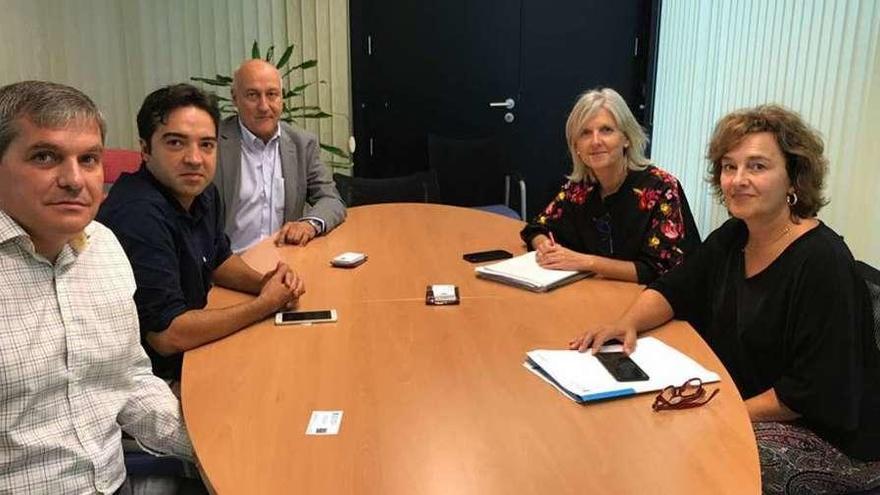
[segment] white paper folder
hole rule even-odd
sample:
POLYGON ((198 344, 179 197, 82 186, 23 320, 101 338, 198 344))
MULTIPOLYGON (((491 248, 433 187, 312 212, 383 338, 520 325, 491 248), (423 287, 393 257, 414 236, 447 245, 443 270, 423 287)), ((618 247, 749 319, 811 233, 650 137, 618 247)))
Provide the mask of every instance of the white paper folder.
MULTIPOLYGON (((699 378, 705 383, 720 381, 718 374, 708 370, 689 357, 672 347, 653 337, 639 338, 635 351, 629 356, 649 377, 647 381, 625 382, 618 382, 590 352, 581 353, 574 350, 535 350, 528 352, 525 367, 555 387, 567 397, 579 403, 590 402, 660 390, 670 385, 680 386, 690 378, 699 378)), ((603 346, 602 351, 621 351, 621 345, 603 346)))

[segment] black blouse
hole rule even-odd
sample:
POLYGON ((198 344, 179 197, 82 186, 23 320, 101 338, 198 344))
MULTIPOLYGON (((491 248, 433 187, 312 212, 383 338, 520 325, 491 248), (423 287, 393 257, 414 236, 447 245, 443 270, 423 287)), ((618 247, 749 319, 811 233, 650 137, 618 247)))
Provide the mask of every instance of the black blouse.
POLYGON ((549 206, 521 231, 521 237, 531 250, 531 240, 538 235, 552 232, 557 242, 571 250, 635 263, 639 283, 648 283, 678 264, 700 244, 699 235, 682 188, 673 175, 653 166, 640 171, 630 171, 617 192, 602 198, 600 184, 567 181, 549 206))
POLYGON ((803 416, 804 423, 850 456, 866 460, 880 460, 880 356, 873 338, 871 308, 864 282, 857 273, 853 257, 840 236, 823 224, 807 232, 788 246, 782 254, 761 272, 746 279, 743 249, 749 235, 743 221, 731 219, 710 235, 700 249, 680 266, 652 284, 650 288, 659 291, 673 307, 676 318, 688 320, 716 353, 732 377, 745 400, 773 388, 782 402, 803 416))

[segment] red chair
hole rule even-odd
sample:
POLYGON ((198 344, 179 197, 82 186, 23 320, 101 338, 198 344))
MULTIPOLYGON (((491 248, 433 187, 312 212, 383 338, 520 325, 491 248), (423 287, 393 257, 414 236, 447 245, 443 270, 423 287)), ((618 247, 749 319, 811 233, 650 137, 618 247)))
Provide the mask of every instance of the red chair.
POLYGON ((104 176, 104 182, 106 186, 115 182, 123 172, 134 172, 139 169, 141 162, 141 153, 137 151, 122 149, 106 149, 103 154, 104 176))

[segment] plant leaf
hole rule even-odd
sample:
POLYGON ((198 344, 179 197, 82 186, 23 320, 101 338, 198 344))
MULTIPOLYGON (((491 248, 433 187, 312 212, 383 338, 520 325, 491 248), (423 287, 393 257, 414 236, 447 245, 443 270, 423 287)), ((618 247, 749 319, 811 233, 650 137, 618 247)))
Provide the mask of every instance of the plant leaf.
POLYGON ((291 116, 297 118, 309 119, 313 119, 328 118, 333 116, 328 113, 321 111, 322 112, 308 113, 295 115, 291 116))
POLYGON ((306 69, 315 67, 317 64, 317 60, 311 60, 305 61, 300 64, 289 68, 281 77, 285 77, 295 70, 300 69, 306 69))
POLYGON ((301 90, 305 88, 302 88, 298 87, 293 89, 284 91, 282 97, 284 99, 288 99, 296 96, 300 96, 301 94, 301 90))
POLYGON ((320 148, 338 157, 343 158, 350 159, 350 156, 341 149, 337 147, 325 144, 319 144, 320 148))
POLYGON ((285 50, 276 65, 276 68, 281 69, 285 65, 286 65, 290 58, 292 54, 294 48, 294 44, 290 44, 285 50))
POLYGON ((229 83, 215 79, 200 77, 191 77, 190 79, 194 81, 201 82, 213 86, 226 87, 230 85, 229 83))
POLYGON ((232 77, 220 74, 216 74, 215 78, 220 81, 231 83, 233 81, 232 77))
POLYGON ((304 110, 321 110, 319 106, 296 106, 292 107, 285 107, 284 110, 290 112, 292 112, 304 110))
POLYGON ((284 96, 284 98, 287 98, 291 96, 295 96, 301 94, 302 91, 308 87, 314 84, 314 82, 310 82, 310 83, 303 84, 295 87, 288 91, 288 95, 284 96))
POLYGON ((258 42, 257 40, 254 40, 251 51, 251 58, 253 59, 257 59, 261 58, 260 55, 260 51, 259 47, 258 42))
POLYGON ((274 55, 274 51, 275 47, 274 45, 271 45, 267 51, 265 58, 266 63, 267 62, 271 62, 272 59, 274 55))
POLYGON ((299 69, 297 68, 306 69, 311 68, 317 66, 317 60, 313 59, 305 61, 298 65, 293 67, 293 69, 299 69))
POLYGON ((296 93, 298 94, 303 92, 301 91, 316 83, 313 81, 309 83, 302 84, 290 90, 292 93, 296 93))

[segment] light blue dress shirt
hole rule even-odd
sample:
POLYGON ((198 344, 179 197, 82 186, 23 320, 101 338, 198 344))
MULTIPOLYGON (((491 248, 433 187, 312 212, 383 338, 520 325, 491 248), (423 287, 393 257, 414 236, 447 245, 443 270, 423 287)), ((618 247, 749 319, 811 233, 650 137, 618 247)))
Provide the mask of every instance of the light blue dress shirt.
POLYGON ((281 172, 281 164, 279 146, 280 128, 266 144, 239 122, 242 137, 241 158, 241 180, 236 205, 232 210, 234 217, 234 226, 232 231, 228 233, 230 237, 232 250, 237 253, 245 250, 261 240, 279 230, 283 222, 284 196, 284 179, 281 172))
MULTIPOLYGON (((285 187, 281 166, 280 143, 280 126, 269 141, 265 142, 247 129, 239 120, 241 135, 241 164, 240 185, 235 207, 231 210, 234 217, 232 230, 227 233, 230 238, 232 251, 236 253, 242 252, 279 230, 284 223, 285 187)), ((299 220, 310 221, 315 228, 318 235, 322 234, 324 229, 324 220, 312 217, 305 217, 299 220)))

